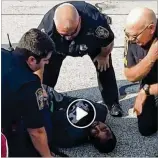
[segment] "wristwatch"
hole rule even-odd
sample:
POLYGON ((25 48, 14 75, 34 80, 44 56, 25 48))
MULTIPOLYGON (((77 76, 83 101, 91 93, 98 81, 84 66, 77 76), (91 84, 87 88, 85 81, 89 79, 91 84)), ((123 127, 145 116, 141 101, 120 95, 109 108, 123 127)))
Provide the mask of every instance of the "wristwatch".
POLYGON ((149 89, 150 87, 150 85, 146 84, 143 86, 143 90, 145 91, 146 95, 150 95, 149 89))

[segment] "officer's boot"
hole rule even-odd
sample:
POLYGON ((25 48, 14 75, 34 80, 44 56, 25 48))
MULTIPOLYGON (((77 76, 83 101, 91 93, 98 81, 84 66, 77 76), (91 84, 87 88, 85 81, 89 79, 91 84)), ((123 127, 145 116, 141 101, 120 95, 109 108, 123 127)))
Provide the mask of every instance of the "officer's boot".
POLYGON ((112 105, 108 106, 109 112, 111 116, 116 117, 122 117, 123 113, 123 111, 120 104, 119 103, 115 103, 112 105))

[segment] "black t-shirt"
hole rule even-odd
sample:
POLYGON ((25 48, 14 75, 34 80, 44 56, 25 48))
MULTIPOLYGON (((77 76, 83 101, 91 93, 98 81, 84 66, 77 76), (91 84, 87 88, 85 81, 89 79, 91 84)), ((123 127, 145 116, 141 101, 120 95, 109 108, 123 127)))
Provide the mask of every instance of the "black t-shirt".
POLYGON ((103 14, 99 12, 99 10, 92 5, 83 1, 71 1, 67 3, 69 3, 73 5, 78 11, 78 12, 81 17, 81 29, 79 33, 72 41, 68 41, 58 33, 55 27, 54 20, 53 22, 54 13, 56 9, 60 4, 57 5, 47 12, 41 22, 38 28, 46 33, 54 40, 56 47, 57 53, 66 56, 66 55, 75 56, 82 56, 88 53, 93 56, 95 55, 97 50, 98 52, 100 48, 108 46, 114 39, 114 35, 106 19, 103 14))
MULTIPOLYGON (((49 97, 53 104, 52 103, 53 109, 52 117, 53 131, 53 136, 52 134, 53 140, 51 141, 55 144, 54 145, 61 147, 72 147, 78 145, 80 145, 88 141, 89 131, 87 128, 81 129, 82 128, 77 128, 71 125, 68 120, 67 117, 66 113, 67 109, 70 104, 71 103, 80 98, 76 98, 62 95, 63 94, 58 93, 54 90, 51 88, 52 89, 48 89, 47 93, 49 94, 49 97)), ((94 106, 96 110, 96 119, 94 120, 98 121, 105 122, 107 114, 107 109, 104 105, 90 101, 94 106)), ((90 116, 91 118, 91 114, 86 116, 86 118, 90 116)), ((87 120, 83 119, 85 120, 81 120, 86 122, 87 120)), ((78 125, 80 124, 75 124, 78 125)))
POLYGON ((42 94, 43 92, 41 86, 40 79, 34 74, 33 73, 25 61, 23 56, 18 52, 8 52, 4 50, 3 49, 1 53, 2 55, 2 105, 1 103, 2 109, 2 128, 7 128, 13 125, 13 124, 17 124, 19 125, 22 121, 26 128, 40 128, 44 126, 42 113, 41 110, 42 110, 44 105, 43 102, 42 94))
MULTIPOLYGON (((137 64, 146 56, 149 50, 154 39, 158 37, 158 24, 157 26, 157 30, 156 28, 155 34, 152 39, 152 40, 148 42, 145 46, 140 46, 136 44, 132 44, 128 43, 127 47, 129 48, 125 50, 124 55, 124 63, 125 67, 129 68, 136 65, 137 64)), ((158 83, 158 60, 157 60, 148 74, 142 81, 142 85, 147 84, 151 84, 158 83)))

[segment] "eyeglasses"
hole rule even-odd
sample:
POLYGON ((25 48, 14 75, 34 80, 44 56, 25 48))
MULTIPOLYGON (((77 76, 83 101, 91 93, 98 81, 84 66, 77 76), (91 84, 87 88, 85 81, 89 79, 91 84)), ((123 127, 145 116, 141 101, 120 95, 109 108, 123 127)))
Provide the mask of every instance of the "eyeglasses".
POLYGON ((129 39, 127 40, 133 43, 136 43, 138 40, 139 42, 138 37, 139 36, 149 27, 149 25, 153 24, 152 23, 148 25, 141 31, 141 32, 136 35, 130 36, 132 35, 128 35, 130 34, 125 31, 127 30, 124 30, 126 39, 129 39))

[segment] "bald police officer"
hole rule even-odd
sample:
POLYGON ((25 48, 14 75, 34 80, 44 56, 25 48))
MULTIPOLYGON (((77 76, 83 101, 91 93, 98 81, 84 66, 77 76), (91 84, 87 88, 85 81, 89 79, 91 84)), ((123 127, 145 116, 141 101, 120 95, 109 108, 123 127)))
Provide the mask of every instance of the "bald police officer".
POLYGON ((96 66, 98 79, 102 96, 105 103, 108 107, 112 116, 122 116, 122 110, 120 106, 118 96, 118 92, 114 70, 112 64, 111 56, 111 52, 113 48, 114 42, 114 35, 104 15, 101 13, 92 5, 83 1, 73 1, 61 3, 57 5, 47 12, 41 22, 38 28, 43 31, 47 34, 54 40, 57 50, 57 54, 53 55, 51 59, 49 65, 45 66, 43 80, 44 84, 54 88, 56 84, 59 74, 60 69, 63 61, 66 57, 66 56, 81 57, 88 54, 96 66))
POLYGON ((158 130, 158 73, 158 40, 157 42, 158 34, 158 25, 155 13, 151 9, 147 8, 142 8, 138 7, 133 9, 129 14, 127 18, 125 29, 125 33, 127 41, 127 47, 125 51, 125 75, 129 81, 135 82, 140 80, 140 90, 137 97, 135 102, 134 109, 138 116, 138 125, 140 133, 145 136, 148 136, 154 133, 158 130))

